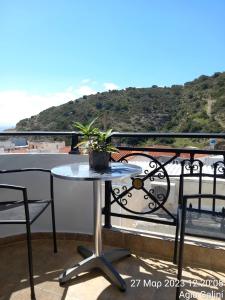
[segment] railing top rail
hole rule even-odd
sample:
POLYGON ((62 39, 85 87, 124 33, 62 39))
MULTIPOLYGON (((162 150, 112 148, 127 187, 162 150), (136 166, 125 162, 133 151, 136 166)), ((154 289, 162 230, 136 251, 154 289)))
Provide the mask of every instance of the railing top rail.
POLYGON ((0 132, 0 136, 60 136, 58 135, 67 136, 71 136, 75 134, 79 136, 83 135, 82 134, 78 132, 72 131, 3 131, 5 132, 0 132))
MULTIPOLYGON (((157 132, 113 132, 111 137, 165 137, 196 138, 225 138, 225 133, 183 133, 169 132, 165 133, 157 132)), ((69 136, 76 134, 74 135, 82 136, 82 133, 75 131, 0 131, 0 136, 29 136, 33 135, 40 136, 56 136, 60 135, 69 136)))
POLYGON ((180 138, 179 137, 185 138, 183 137, 192 138, 213 138, 211 137, 218 138, 225 138, 225 133, 178 133, 174 132, 162 133, 151 132, 147 133, 141 132, 115 132, 111 134, 114 137, 176 137, 180 138))

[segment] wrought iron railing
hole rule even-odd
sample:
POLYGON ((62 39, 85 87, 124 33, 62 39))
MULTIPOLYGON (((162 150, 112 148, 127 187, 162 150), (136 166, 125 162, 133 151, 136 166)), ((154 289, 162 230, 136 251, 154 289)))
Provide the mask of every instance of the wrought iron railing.
MULTIPOLYGON (((225 150, 212 150, 198 149, 176 148, 147 147, 131 146, 122 146, 118 143, 118 149, 126 152, 123 156, 118 159, 112 155, 112 161, 136 162, 144 162, 143 173, 137 177, 133 178, 126 182, 116 186, 110 182, 106 182, 105 197, 105 205, 102 212, 105 216, 105 228, 111 228, 111 217, 117 217, 139 221, 152 222, 177 226, 177 215, 171 211, 167 206, 168 199, 171 189, 171 179, 176 176, 179 181, 179 177, 184 171, 184 167, 191 174, 199 170, 199 166, 202 168, 203 163, 199 164, 199 160, 195 157, 200 154, 209 155, 222 155, 222 163, 225 164, 225 150), (138 197, 138 201, 143 200, 145 205, 143 210, 143 206, 132 207, 133 199, 138 197), (168 171, 168 166, 176 167, 179 166, 177 174, 170 174, 168 171), (154 188, 154 182, 161 182, 164 188, 163 192, 154 188), (112 207, 116 205, 120 206, 122 212, 113 212, 112 207), (164 154, 164 159, 162 160, 162 154, 164 154)), ((171 138, 206 139, 214 138, 225 139, 225 133, 134 133, 126 132, 124 133, 113 133, 111 137, 112 141, 114 140, 130 138, 140 139, 171 138)), ((52 132, 41 131, 23 132, 14 132, 0 132, 0 137, 3 136, 64 136, 70 138, 71 154, 79 153, 75 147, 79 140, 82 134, 78 132, 52 132)), ((224 169, 221 171, 224 173, 224 169)))
MULTIPOLYGON (((119 149, 125 151, 124 155, 118 159, 112 158, 115 161, 135 163, 145 161, 143 165, 143 173, 130 181, 120 185, 119 187, 110 182, 106 182, 105 206, 103 211, 105 215, 105 228, 111 228, 111 217, 117 217, 141 221, 158 223, 168 225, 177 226, 178 221, 177 208, 181 197, 176 198, 175 208, 172 212, 167 206, 167 203, 170 192, 171 184, 171 178, 176 177, 178 181, 183 174, 191 174, 202 173, 206 170, 203 170, 204 163, 195 156, 204 155, 217 155, 222 156, 219 162, 215 162, 212 166, 208 166, 208 171, 215 175, 215 170, 221 173, 221 178, 225 179, 225 170, 224 166, 225 160, 225 150, 194 149, 148 147, 118 146, 119 149), (131 207, 135 197, 134 195, 137 191, 141 191, 138 197, 139 201, 144 200, 145 205, 137 206, 140 209, 132 209, 131 207), (175 167, 179 166, 177 174, 169 174, 167 168, 170 164, 175 167), (159 182, 163 185, 163 192, 155 188, 153 184, 154 182, 160 185, 159 182), (122 212, 113 212, 112 207, 116 205, 120 206, 122 212), (162 160, 157 157, 167 152, 168 156, 162 160), (218 163, 220 166, 220 172, 218 169, 218 163)), ((112 138, 137 137, 144 138, 172 137, 175 138, 216 138, 225 139, 225 134, 213 134, 203 133, 205 134, 178 133, 174 134, 170 133, 115 133, 112 138)), ((221 208, 220 215, 224 216, 225 204, 221 208)), ((200 201, 198 204, 198 212, 202 210, 200 201)), ((215 182, 211 181, 212 189, 215 189, 215 182)), ((212 213, 215 213, 215 200, 213 206, 212 213)), ((225 239, 225 230, 223 233, 223 239, 225 239)), ((221 222, 224 222, 223 217, 221 222)))

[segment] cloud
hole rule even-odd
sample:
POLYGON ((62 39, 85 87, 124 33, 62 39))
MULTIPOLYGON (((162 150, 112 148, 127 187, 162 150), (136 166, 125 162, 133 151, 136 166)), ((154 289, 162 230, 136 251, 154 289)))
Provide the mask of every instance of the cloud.
POLYGON ((118 89, 117 85, 111 82, 106 82, 100 85, 99 83, 90 79, 83 79, 77 87, 70 86, 64 90, 49 94, 36 94, 29 92, 25 90, 10 90, 0 91, 0 127, 5 125, 9 126, 14 126, 19 121, 25 118, 28 118, 52 106, 57 106, 67 102, 71 100, 74 100, 85 95, 95 94, 98 92, 92 87, 97 85, 99 92, 110 90, 118 89))
POLYGON ((0 91, 0 125, 14 126, 17 122, 25 118, 28 118, 52 106, 57 106, 85 95, 95 94, 96 91, 90 87, 86 85, 82 85, 74 89, 72 86, 63 91, 50 94, 43 94, 45 95, 37 94, 33 94, 27 91, 21 90, 9 91, 0 91))
POLYGON ((80 86, 77 90, 77 94, 78 92, 80 96, 86 95, 95 94, 98 92, 96 91, 92 88, 90 86, 84 85, 82 86, 80 86))
POLYGON ((104 89, 107 90, 114 90, 119 88, 117 85, 111 82, 106 83, 108 82, 104 83, 103 82, 104 89))

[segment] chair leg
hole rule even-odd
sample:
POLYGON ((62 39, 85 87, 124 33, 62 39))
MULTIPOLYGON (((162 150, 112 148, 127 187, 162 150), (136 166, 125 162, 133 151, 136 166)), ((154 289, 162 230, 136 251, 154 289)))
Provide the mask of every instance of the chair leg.
POLYGON ((176 300, 179 300, 180 298, 180 286, 182 277, 183 261, 184 240, 185 231, 186 217, 186 199, 183 204, 182 210, 181 225, 180 242, 179 249, 178 266, 178 274, 177 276, 178 284, 176 292, 176 300))
POLYGON ((53 239, 53 243, 54 253, 57 253, 57 244, 56 233, 55 218, 55 214, 54 203, 55 202, 51 201, 51 206, 52 222, 52 229, 53 239))
POLYGON ((177 215, 176 230, 175 236, 174 247, 173 263, 176 264, 177 264, 177 256, 178 242, 179 226, 179 212, 177 215))
POLYGON ((28 256, 29 274, 30 285, 31 293, 31 300, 36 300, 34 288, 33 271, 33 264, 32 251, 31 238, 31 234, 30 225, 27 221, 26 225, 27 233, 27 244, 28 256))
POLYGON ((50 176, 50 186, 51 202, 51 206, 52 222, 52 227, 53 239, 53 243, 54 253, 57 253, 57 247, 56 234, 55 217, 54 199, 54 180, 52 174, 50 176))

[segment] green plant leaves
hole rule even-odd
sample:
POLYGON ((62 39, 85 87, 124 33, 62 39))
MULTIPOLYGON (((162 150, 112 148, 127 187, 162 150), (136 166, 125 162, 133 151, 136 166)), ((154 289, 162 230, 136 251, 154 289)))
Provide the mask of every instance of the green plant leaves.
POLYGON ((74 122, 74 127, 80 131, 83 134, 82 141, 75 146, 78 147, 82 145, 89 150, 92 150, 100 152, 118 152, 118 150, 110 141, 110 137, 112 133, 112 129, 108 129, 107 131, 100 131, 98 127, 93 127, 94 124, 98 118, 93 119, 89 124, 85 125, 79 122, 74 122))

